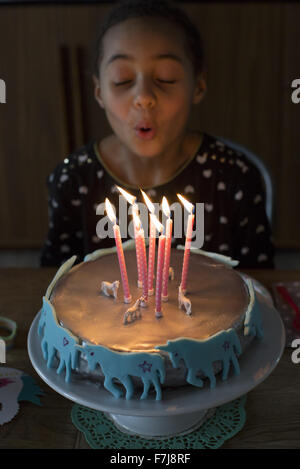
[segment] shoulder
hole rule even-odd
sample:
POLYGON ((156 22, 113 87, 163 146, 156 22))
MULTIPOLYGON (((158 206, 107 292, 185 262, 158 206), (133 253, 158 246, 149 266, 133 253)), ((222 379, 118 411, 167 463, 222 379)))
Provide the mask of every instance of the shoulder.
POLYGON ((258 158, 246 148, 238 144, 214 136, 206 133, 205 132, 202 145, 199 150, 200 152, 197 157, 199 162, 203 161, 205 157, 217 174, 230 181, 232 186, 238 183, 247 187, 250 187, 254 185, 261 186, 263 181, 258 158))
POLYGON ((96 141, 91 141, 65 157, 53 170, 49 175, 47 179, 48 187, 54 187, 60 188, 63 186, 78 185, 83 184, 86 179, 88 179, 88 175, 92 172, 101 171, 101 165, 97 157, 95 149, 96 141))

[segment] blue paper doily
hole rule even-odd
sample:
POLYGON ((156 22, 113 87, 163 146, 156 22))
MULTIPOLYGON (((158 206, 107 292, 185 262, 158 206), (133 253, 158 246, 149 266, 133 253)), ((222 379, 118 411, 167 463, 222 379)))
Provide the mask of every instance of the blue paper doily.
POLYGON ((94 449, 157 449, 161 448, 166 449, 216 449, 221 447, 225 441, 231 438, 239 432, 244 426, 246 419, 245 405, 246 399, 246 395, 233 401, 216 408, 214 414, 203 423, 201 427, 186 435, 156 439, 146 439, 138 436, 126 434, 119 430, 110 419, 106 417, 104 413, 76 404, 72 407, 71 416, 73 424, 83 433, 89 446, 94 449))

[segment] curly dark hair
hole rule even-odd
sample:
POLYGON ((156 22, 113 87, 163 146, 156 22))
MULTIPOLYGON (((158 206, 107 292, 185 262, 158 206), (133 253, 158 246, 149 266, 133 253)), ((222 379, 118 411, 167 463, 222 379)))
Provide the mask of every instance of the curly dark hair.
POLYGON ((186 41, 186 49, 193 65, 195 74, 203 71, 204 63, 203 41, 200 33, 189 17, 184 11, 167 0, 121 0, 111 9, 101 24, 96 43, 96 54, 94 60, 94 73, 98 77, 100 63, 103 57, 103 53, 102 40, 107 30, 113 26, 126 20, 131 18, 148 17, 165 19, 178 26, 184 33, 186 41))

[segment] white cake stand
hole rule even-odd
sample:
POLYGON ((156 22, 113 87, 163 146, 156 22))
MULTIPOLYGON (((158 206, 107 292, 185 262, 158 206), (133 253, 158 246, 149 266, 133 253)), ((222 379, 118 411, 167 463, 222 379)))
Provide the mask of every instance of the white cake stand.
POLYGON ((136 434, 145 438, 164 438, 188 433, 199 427, 207 417, 213 413, 214 408, 231 401, 249 392, 267 378, 279 362, 285 346, 285 333, 282 321, 272 302, 270 296, 261 284, 254 281, 257 297, 261 307, 264 332, 264 337, 262 341, 255 339, 244 354, 239 359, 241 373, 236 377, 232 372, 226 381, 222 382, 219 375, 215 389, 210 389, 207 382, 203 388, 188 386, 180 388, 163 390, 163 400, 159 401, 154 399, 141 400, 137 399, 127 400, 125 398, 115 399, 102 385, 89 383, 75 376, 69 384, 64 381, 64 374, 58 375, 55 368, 48 369, 41 351, 40 338, 37 333, 39 312, 32 323, 28 336, 28 350, 30 359, 34 368, 41 378, 54 390, 68 399, 84 406, 105 412, 118 428, 130 434, 136 434))

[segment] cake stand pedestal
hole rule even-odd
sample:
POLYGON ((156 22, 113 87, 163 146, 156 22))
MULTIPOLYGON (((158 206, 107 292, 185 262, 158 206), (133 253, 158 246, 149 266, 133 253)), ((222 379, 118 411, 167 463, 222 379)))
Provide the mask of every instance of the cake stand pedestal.
POLYGON ((110 414, 105 414, 114 424, 121 431, 131 435, 137 435, 144 438, 164 438, 187 434, 199 428, 206 420, 208 418, 214 414, 215 409, 210 409, 186 414, 174 415, 159 417, 161 416, 150 417, 142 416, 144 417, 110 414))
POLYGON ((30 359, 34 368, 41 378, 55 391, 74 402, 90 408, 104 412, 115 424, 119 429, 125 432, 149 438, 171 437, 176 435, 189 433, 199 427, 207 417, 212 415, 215 408, 246 394, 267 378, 279 362, 285 346, 285 333, 282 321, 278 313, 263 288, 255 290, 261 307, 264 336, 263 340, 254 339, 245 353, 239 359, 241 372, 238 376, 230 373, 228 378, 224 383, 218 375, 215 389, 210 389, 207 382, 203 388, 188 386, 172 389, 163 389, 163 400, 157 401, 153 399, 139 400, 139 396, 128 401, 124 398, 116 399, 104 388, 95 383, 89 383, 73 374, 71 383, 65 383, 64 374, 58 375, 55 369, 48 369, 42 355, 40 340, 37 332, 39 317, 39 313, 33 321, 28 336, 28 350, 30 359))

